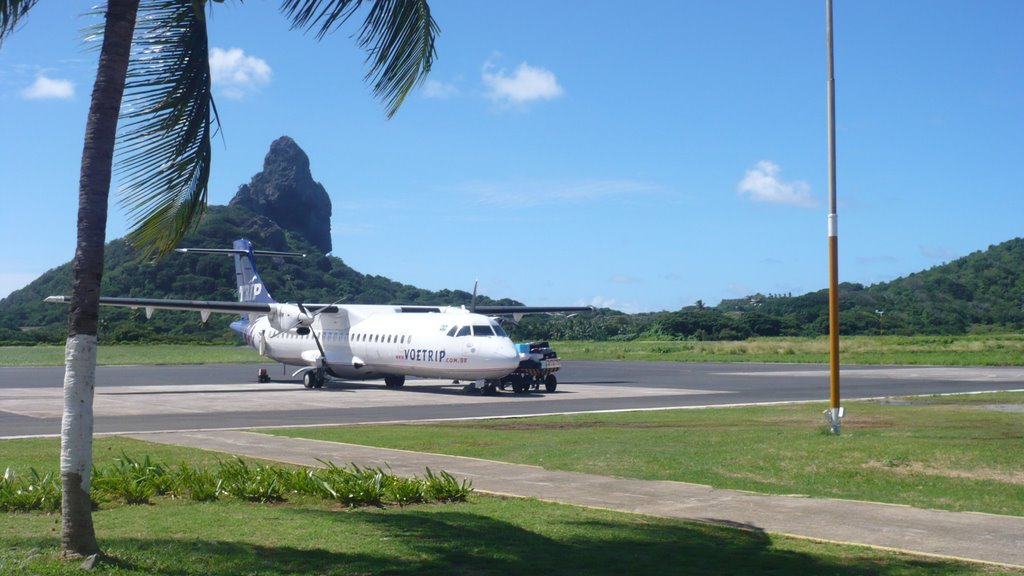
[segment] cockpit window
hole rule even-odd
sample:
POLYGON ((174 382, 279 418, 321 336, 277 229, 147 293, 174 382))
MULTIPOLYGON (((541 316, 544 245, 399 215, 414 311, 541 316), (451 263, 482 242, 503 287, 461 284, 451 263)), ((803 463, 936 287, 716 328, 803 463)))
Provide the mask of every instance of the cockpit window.
POLYGON ((469 336, 471 335, 471 327, 469 326, 464 326, 458 331, 457 335, 458 337, 469 336))
POLYGON ((451 337, 455 336, 458 329, 458 326, 454 326, 447 332, 447 336, 451 337))
POLYGON ((502 337, 508 337, 507 333, 506 333, 500 325, 496 324, 492 324, 493 329, 496 335, 502 337))
POLYGON ((495 336, 494 331, 490 325, 474 325, 473 330, 474 336, 495 336))

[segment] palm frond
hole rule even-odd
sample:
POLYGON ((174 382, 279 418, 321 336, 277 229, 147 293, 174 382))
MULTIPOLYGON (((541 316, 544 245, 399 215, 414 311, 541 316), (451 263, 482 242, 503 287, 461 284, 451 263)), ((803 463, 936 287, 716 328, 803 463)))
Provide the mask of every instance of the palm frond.
POLYGON ((27 14, 32 7, 36 4, 38 0, 0 0, 0 46, 6 37, 16 29, 19 23, 27 14))
MULTIPOLYGON (((436 56, 435 41, 441 31, 431 15, 427 0, 375 0, 361 28, 358 43, 368 52, 367 61, 370 67, 365 79, 373 84, 373 94, 386 105, 388 119, 395 114, 410 91, 425 79, 436 56)), ((340 26, 360 8, 364 0, 284 0, 281 10, 292 19, 293 28, 317 29, 317 40, 340 26)))
POLYGON ((127 239, 148 255, 161 256, 169 252, 184 235, 195 227, 206 206, 211 157, 211 134, 219 123, 212 97, 206 23, 202 8, 205 2, 192 0, 143 0, 140 6, 121 116, 117 169, 122 183, 120 193, 122 206, 127 210, 133 225, 127 239))

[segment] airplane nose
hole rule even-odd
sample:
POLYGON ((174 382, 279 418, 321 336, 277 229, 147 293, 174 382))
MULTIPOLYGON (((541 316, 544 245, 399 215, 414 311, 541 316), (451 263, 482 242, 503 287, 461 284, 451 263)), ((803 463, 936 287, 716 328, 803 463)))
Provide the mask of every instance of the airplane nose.
POLYGON ((500 339, 495 351, 497 357, 501 358, 502 362, 507 362, 513 369, 519 365, 519 354, 516 349, 514 343, 507 338, 500 339))

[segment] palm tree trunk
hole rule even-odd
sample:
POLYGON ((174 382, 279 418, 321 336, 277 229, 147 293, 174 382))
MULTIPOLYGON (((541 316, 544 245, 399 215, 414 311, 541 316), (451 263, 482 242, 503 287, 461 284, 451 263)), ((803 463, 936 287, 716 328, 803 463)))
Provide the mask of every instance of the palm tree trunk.
POLYGON ((61 435, 62 522, 61 540, 62 555, 71 558, 99 553, 91 513, 90 486, 92 463, 93 407, 95 379, 98 314, 108 202, 118 118, 126 77, 139 0, 108 0, 103 40, 87 123, 80 175, 78 227, 76 251, 72 266, 73 281, 65 357, 64 404, 61 435))

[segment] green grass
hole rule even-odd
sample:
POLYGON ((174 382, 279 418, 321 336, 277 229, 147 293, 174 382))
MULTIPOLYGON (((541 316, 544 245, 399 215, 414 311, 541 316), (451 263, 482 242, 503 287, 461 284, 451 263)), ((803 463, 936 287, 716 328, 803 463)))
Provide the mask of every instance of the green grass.
MULTIPOLYGON (((528 500, 472 496, 469 503, 352 509, 315 499, 295 499, 285 503, 263 504, 227 500, 203 503, 157 497, 145 507, 106 502, 93 516, 100 545, 109 558, 92 570, 93 574, 179 576, 254 574, 258 575, 439 574, 681 574, 763 573, 767 574, 904 575, 1019 574, 1023 572, 981 565, 910 556, 860 547, 826 544, 751 531, 574 507, 528 500)), ((77 563, 58 560, 59 516, 39 513, 0 513, 0 574, 49 576, 81 574, 77 563)), ((174 456, 188 463, 214 462, 226 455, 115 438, 99 438, 95 444, 97 462, 112 463, 124 448, 140 451, 162 461, 174 456)), ((9 440, 0 443, 4 461, 40 468, 56 465, 57 440, 9 440)))
POLYGON ((973 511, 1024 516, 1024 413, 991 409, 992 404, 1024 408, 1024 392, 922 398, 898 405, 863 402, 848 402, 841 436, 826 435, 822 410, 827 406, 814 404, 599 414, 428 424, 273 430, 266 433, 498 460, 562 470, 652 480, 675 480, 757 492, 854 499, 960 511, 973 511))
MULTIPOLYGON (((482 575, 549 574, 721 574, 725 573, 861 575, 940 575, 1021 573, 978 565, 907 556, 856 547, 823 544, 735 529, 626 515, 523 500, 476 498, 470 504, 345 511, 310 504, 273 506, 233 503, 195 504, 171 501, 154 507, 126 507, 94 514, 95 527, 109 561, 91 572, 96 574, 189 576, 253 574, 327 575, 370 574, 421 575, 478 574, 482 575)), ((0 516, 0 572, 13 575, 78 574, 77 563, 67 564, 53 557, 57 542, 53 517, 41 515, 0 516)))
MULTIPOLYGON (((694 341, 558 342, 552 344, 561 358, 573 360, 618 360, 643 361, 828 363, 828 337, 814 338, 781 337, 755 338, 743 341, 713 342, 694 341)), ((846 336, 840 338, 840 358, 845 364, 1016 366, 1024 365, 1024 334, 985 334, 957 336, 846 336)))
MULTIPOLYGON (((828 363, 828 337, 810 338, 777 337, 725 342, 675 341, 592 342, 584 341, 553 342, 554 348, 564 360, 620 360, 643 361, 828 363)), ((853 336, 840 338, 840 359, 846 364, 1024 366, 1024 334, 985 334, 957 336, 853 336)), ((97 362, 102 365, 161 364, 262 363, 268 361, 246 346, 153 345, 100 345, 97 362)), ((63 346, 33 346, 29 347, 0 347, 0 367, 27 366, 54 366, 63 364, 63 346)))
MULTIPOLYGON (((97 364, 102 365, 158 365, 267 363, 267 359, 260 356, 252 349, 244 346, 170 345, 163 344, 145 345, 104 345, 100 344, 97 353, 97 364)), ((27 347, 0 347, 0 367, 60 366, 64 364, 64 348, 60 346, 29 346, 27 347)))

